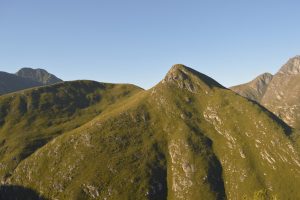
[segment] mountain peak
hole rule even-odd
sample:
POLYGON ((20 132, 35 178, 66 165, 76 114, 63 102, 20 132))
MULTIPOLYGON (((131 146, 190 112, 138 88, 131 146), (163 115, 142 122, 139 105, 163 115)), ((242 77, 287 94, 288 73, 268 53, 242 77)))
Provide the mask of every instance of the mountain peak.
POLYGON ((264 73, 258 76, 257 78, 259 79, 268 80, 272 78, 274 76, 270 73, 266 72, 267 73, 264 73))
POLYGON ((280 74, 284 74, 293 75, 300 74, 300 55, 299 55, 297 56, 296 56, 288 60, 288 62, 284 65, 283 66, 280 70, 279 72, 280 74))
POLYGON ((263 73, 251 81, 247 83, 231 87, 230 89, 239 94, 249 99, 259 102, 265 93, 267 89, 268 86, 273 78, 273 75, 269 73, 263 73))
POLYGON ((169 71, 170 73, 170 71, 183 70, 189 68, 183 64, 174 64, 169 71))
POLYGON ((182 64, 176 64, 171 67, 171 68, 163 80, 162 83, 167 83, 176 84, 179 88, 188 90, 191 92, 196 93, 202 90, 206 92, 210 89, 214 87, 216 87, 225 88, 217 82, 211 78, 197 71, 182 64))
POLYGON ((164 79, 164 81, 168 82, 172 82, 173 81, 178 80, 182 81, 187 79, 189 75, 188 76, 187 69, 188 67, 184 65, 180 64, 176 64, 171 67, 171 68, 168 72, 164 79))
POLYGON ((250 84, 254 87, 258 88, 258 89, 262 87, 266 86, 270 83, 273 78, 273 75, 270 73, 264 73, 260 75, 249 83, 250 84))
POLYGON ((20 77, 25 78, 41 83, 45 85, 52 84, 60 82, 62 82, 62 80, 58 78, 54 75, 50 73, 43 69, 37 68, 39 69, 28 68, 30 67, 24 67, 26 68, 22 68, 15 74, 20 77))

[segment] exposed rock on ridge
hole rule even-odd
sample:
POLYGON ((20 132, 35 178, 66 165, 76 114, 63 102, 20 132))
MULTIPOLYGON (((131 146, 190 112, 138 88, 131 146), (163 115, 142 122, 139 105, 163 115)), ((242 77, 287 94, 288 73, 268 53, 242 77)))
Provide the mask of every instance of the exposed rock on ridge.
POLYGON ((255 100, 264 106, 286 122, 286 123, 295 128, 300 128, 300 62, 300 56, 296 56, 288 60, 274 76, 269 75, 257 78, 253 81, 242 85, 231 87, 232 90, 249 99, 255 100))
POLYGON ((291 75, 295 75, 300 74, 300 56, 295 56, 297 57, 294 57, 288 60, 288 62, 280 69, 278 73, 291 75))
POLYGON ((181 89, 186 89, 191 92, 196 93, 201 91, 207 93, 211 88, 216 87, 224 88, 224 87, 211 78, 186 66, 181 64, 175 64, 177 65, 173 65, 163 80, 162 83, 171 83, 175 84, 181 89))
POLYGON ((38 82, 42 83, 44 85, 54 84, 55 83, 62 82, 62 80, 58 78, 54 75, 47 72, 46 70, 42 69, 23 68, 22 68, 15 74, 18 76, 32 80, 38 82))
POLYGON ((273 75, 269 73, 264 73, 248 83, 236 86, 229 88, 232 90, 247 98, 248 98, 257 102, 259 102, 265 93, 269 84, 271 81, 273 77, 273 75))

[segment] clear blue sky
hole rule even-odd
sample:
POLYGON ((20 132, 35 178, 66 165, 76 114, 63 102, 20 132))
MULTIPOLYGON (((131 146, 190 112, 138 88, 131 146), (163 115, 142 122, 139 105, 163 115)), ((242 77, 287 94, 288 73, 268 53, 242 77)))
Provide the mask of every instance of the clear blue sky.
POLYGON ((14 72, 21 67, 44 68, 65 80, 88 79, 104 82, 119 82, 136 84, 148 89, 162 79, 170 67, 176 63, 182 63, 210 76, 226 86, 230 86, 250 80, 260 73, 267 71, 274 73, 289 58, 300 54, 300 1, 282 0, 200 0, 194 1, 182 0, 47 0, 0 0, 0 71, 14 72))

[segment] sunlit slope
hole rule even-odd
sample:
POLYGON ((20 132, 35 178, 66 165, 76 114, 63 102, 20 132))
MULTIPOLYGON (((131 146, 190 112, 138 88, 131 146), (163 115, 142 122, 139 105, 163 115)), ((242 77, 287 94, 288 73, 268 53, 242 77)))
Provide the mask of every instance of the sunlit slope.
POLYGON ((24 159, 33 153, 37 149, 41 147, 53 138, 66 132, 74 129, 94 118, 112 105, 125 99, 140 91, 141 89, 132 85, 107 84, 90 81, 74 81, 61 83, 55 85, 36 88, 22 91, 5 95, 0 97, 0 179, 4 181, 10 176, 16 166, 24 159))
POLYGON ((241 95, 247 98, 258 102, 265 107, 275 114, 289 125, 295 128, 300 129, 300 83, 300 56, 295 56, 287 61, 273 77, 271 74, 266 73, 258 77, 252 81, 248 83, 232 87, 231 89, 241 95))
POLYGON ((300 56, 292 58, 280 69, 278 73, 275 74, 274 78, 269 85, 267 90, 260 103, 273 112, 291 126, 300 129, 300 56))
POLYGON ((247 83, 236 86, 229 88, 242 96, 257 102, 261 102, 260 101, 263 97, 267 89, 269 84, 272 80, 273 79, 273 75, 269 73, 264 73, 253 80, 247 83))
POLYGON ((150 90, 141 92, 129 98, 120 105, 105 111, 91 121, 76 129, 57 137, 20 163, 8 181, 12 184, 31 188, 50 199, 166 199, 172 200, 179 199, 250 199, 259 194, 267 198, 290 199, 296 199, 300 197, 300 163, 299 154, 294 143, 289 139, 295 136, 291 128, 265 109, 225 88, 210 78, 189 68, 182 65, 175 65, 161 82, 150 90))

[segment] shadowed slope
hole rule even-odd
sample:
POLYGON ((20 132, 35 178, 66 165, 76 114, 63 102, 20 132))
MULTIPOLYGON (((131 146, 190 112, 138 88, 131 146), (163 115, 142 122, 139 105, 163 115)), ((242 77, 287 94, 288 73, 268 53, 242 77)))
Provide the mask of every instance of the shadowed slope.
POLYGON ((1 185, 0 188, 0 200, 47 200, 34 191, 30 189, 25 188, 20 186, 6 185, 1 185))
POLYGON ((24 78, 16 76, 16 75, 4 72, 0 72, 0 95, 25 89, 34 87, 41 86, 42 84, 38 82, 34 81, 24 78))

